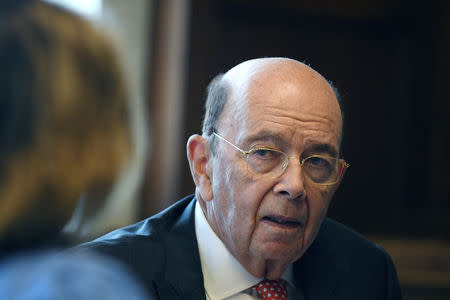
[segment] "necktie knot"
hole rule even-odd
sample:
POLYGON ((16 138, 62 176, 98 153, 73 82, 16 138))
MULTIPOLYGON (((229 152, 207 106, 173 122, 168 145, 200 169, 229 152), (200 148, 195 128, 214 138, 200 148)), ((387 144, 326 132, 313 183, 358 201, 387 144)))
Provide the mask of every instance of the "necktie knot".
POLYGON ((270 280, 266 279, 251 287, 261 299, 266 300, 287 300, 288 296, 286 287, 286 283, 283 279, 277 280, 270 280))

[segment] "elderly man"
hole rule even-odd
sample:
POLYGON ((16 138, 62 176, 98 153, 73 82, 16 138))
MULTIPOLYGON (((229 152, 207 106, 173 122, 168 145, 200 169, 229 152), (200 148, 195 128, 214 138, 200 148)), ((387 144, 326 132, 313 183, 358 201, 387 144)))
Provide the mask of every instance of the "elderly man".
POLYGON ((124 260, 139 274, 153 294, 162 299, 402 299, 394 265, 385 251, 346 227, 325 217, 331 199, 341 180, 348 165, 340 156, 343 120, 340 105, 332 87, 321 75, 300 62, 285 58, 263 58, 244 62, 215 78, 209 87, 202 135, 192 135, 187 144, 187 154, 192 175, 196 186, 195 195, 188 196, 158 215, 124 229, 120 229, 86 245, 124 260))

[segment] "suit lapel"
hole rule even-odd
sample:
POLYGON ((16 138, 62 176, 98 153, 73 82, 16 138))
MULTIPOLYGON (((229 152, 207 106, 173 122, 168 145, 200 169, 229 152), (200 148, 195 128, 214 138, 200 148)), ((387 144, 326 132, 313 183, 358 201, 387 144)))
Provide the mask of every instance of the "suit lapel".
POLYGON ((204 288, 202 272, 195 231, 194 216, 194 209, 196 200, 195 196, 186 207, 181 215, 167 235, 164 246, 165 256, 164 267, 165 273, 164 280, 156 281, 155 284, 160 299, 206 299, 204 288))

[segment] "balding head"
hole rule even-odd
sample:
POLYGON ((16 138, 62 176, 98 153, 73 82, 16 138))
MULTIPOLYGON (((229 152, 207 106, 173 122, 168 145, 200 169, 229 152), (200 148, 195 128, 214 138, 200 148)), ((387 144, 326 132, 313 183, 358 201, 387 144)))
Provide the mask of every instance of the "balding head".
MULTIPOLYGON (((282 80, 294 75, 299 78, 298 85, 315 83, 315 87, 321 87, 325 93, 333 94, 339 107, 341 123, 343 120, 343 111, 342 102, 336 88, 322 76, 317 72, 308 66, 298 61, 289 58, 275 57, 270 58, 259 58, 246 61, 234 67, 224 74, 220 74, 213 79, 209 85, 205 107, 205 115, 202 130, 203 136, 210 136, 216 129, 217 123, 226 105, 237 105, 241 104, 248 99, 248 88, 252 82, 261 86, 263 78, 267 82, 274 78, 278 78, 282 80)), ((342 129, 342 123, 340 127, 342 129)))

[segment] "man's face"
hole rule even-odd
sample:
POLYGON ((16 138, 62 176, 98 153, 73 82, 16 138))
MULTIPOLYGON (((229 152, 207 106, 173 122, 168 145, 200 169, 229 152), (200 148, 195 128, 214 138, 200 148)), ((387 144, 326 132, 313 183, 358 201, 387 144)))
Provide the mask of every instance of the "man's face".
POLYGON ((311 70, 303 68, 290 70, 288 66, 282 65, 253 76, 244 89, 235 89, 221 116, 217 129, 218 133, 245 151, 258 146, 263 146, 281 150, 291 157, 287 169, 281 176, 274 178, 262 175, 255 175, 249 172, 243 154, 224 142, 216 138, 216 151, 210 162, 213 199, 207 204, 206 215, 213 229, 230 251, 249 272, 258 277, 279 278, 289 264, 298 259, 311 244, 316 236, 337 185, 327 186, 315 184, 303 175, 298 157, 306 157, 313 154, 322 154, 336 156, 339 150, 342 121, 338 104, 334 94, 324 79, 311 70))

